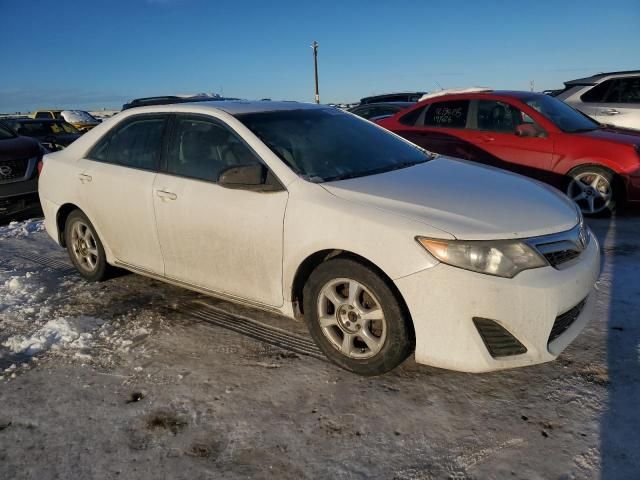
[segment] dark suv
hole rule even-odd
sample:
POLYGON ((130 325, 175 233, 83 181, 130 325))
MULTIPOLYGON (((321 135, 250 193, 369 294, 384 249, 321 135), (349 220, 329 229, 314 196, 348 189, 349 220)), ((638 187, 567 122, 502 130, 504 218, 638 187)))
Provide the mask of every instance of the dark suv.
POLYGON ((0 222, 9 220, 14 216, 39 211, 40 207, 38 193, 38 164, 41 160, 44 150, 37 141, 31 138, 18 135, 11 129, 0 121, 0 222))

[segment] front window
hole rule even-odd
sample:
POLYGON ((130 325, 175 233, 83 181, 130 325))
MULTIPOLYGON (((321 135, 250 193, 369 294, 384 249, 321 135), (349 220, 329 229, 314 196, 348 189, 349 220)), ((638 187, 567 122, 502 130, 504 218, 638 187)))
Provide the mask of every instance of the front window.
POLYGON ((564 132, 572 133, 595 130, 599 128, 599 124, 585 115, 579 112, 563 102, 555 98, 544 95, 538 95, 522 99, 525 103, 545 117, 564 132))
POLYGON ((480 130, 505 133, 515 133, 517 126, 525 124, 535 125, 534 120, 527 114, 507 103, 494 100, 477 100, 476 124, 476 128, 480 130))
POLYGON ((179 116, 176 120, 174 129, 173 140, 168 152, 167 165, 167 173, 213 182, 217 182, 220 175, 226 169, 242 165, 248 165, 259 162, 250 150, 238 138, 222 125, 204 118, 197 117, 179 116))
POLYGON ((368 122, 334 109, 305 109, 241 114, 236 116, 277 155, 300 176, 312 182, 323 182, 371 175, 410 166, 427 161, 431 158, 430 154, 421 149, 406 142, 368 122))

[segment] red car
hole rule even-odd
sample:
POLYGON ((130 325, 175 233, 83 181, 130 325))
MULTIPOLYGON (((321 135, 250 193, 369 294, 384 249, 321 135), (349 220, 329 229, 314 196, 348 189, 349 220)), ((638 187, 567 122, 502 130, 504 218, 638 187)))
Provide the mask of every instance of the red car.
POLYGON ((543 94, 511 91, 483 91, 471 93, 445 94, 427 99, 390 117, 378 120, 378 124, 433 152, 466 159, 507 169, 550 183, 561 189, 579 205, 585 215, 608 215, 623 201, 640 202, 640 131, 616 129, 598 123, 557 99, 543 94))

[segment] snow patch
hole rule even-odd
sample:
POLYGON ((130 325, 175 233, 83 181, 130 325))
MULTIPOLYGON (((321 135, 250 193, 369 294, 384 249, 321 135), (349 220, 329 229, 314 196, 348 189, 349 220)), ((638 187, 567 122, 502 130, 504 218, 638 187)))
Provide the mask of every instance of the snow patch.
POLYGON ((105 322, 101 319, 85 316, 62 318, 50 320, 33 333, 26 335, 15 335, 9 338, 2 344, 13 352, 22 354, 32 355, 52 349, 70 348, 77 349, 91 348, 95 336, 91 333, 105 322))
POLYGON ((42 231, 45 229, 43 219, 31 219, 20 222, 14 221, 4 226, 0 226, 0 240, 4 238, 11 238, 26 237, 34 233, 42 231))

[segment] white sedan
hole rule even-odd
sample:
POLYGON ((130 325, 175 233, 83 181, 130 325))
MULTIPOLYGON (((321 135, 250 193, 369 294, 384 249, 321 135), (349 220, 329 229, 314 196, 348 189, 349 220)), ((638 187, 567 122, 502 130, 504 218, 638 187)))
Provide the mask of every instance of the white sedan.
POLYGON ((221 101, 134 108, 121 113, 85 134, 66 149, 46 156, 39 187, 46 228, 53 240, 66 247, 79 273, 92 282, 104 279, 115 266, 208 294, 294 317, 304 317, 315 341, 328 357, 343 368, 364 375, 381 374, 397 366, 415 350, 416 362, 460 371, 479 372, 536 364, 554 359, 581 332, 590 317, 593 285, 599 273, 599 246, 573 203, 554 189, 517 175, 456 159, 435 156, 372 123, 333 108, 292 102, 231 102, 221 101))

